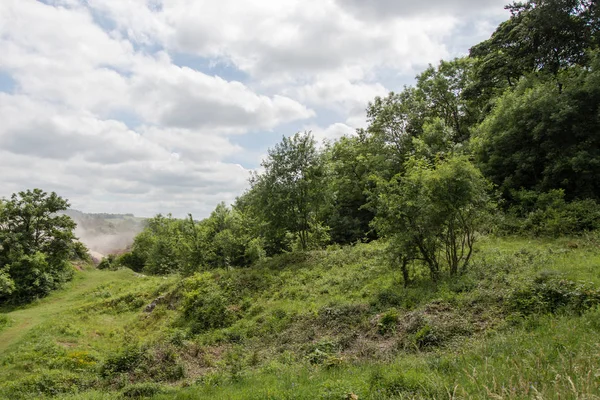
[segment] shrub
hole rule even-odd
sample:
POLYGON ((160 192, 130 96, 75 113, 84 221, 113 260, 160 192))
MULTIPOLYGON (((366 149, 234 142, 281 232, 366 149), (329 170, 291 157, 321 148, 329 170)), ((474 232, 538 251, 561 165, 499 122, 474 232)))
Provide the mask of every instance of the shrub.
POLYGON ((564 198, 565 194, 563 190, 554 190, 544 193, 540 193, 532 191, 521 190, 512 193, 515 202, 509 209, 502 228, 506 232, 512 233, 531 234, 538 236, 557 236, 595 230, 600 229, 600 206, 595 200, 589 199, 566 202, 564 198))
POLYGON ((12 293, 12 297, 18 301, 25 301, 46 296, 53 290, 57 289, 72 278, 74 273, 73 269, 70 263, 66 260, 56 261, 50 260, 47 255, 41 252, 38 252, 32 255, 23 255, 7 266, 15 285, 15 289, 12 293))
POLYGON ((102 365, 100 371, 101 376, 105 378, 111 378, 119 374, 129 374, 132 380, 142 380, 149 379, 160 382, 167 381, 175 381, 181 379, 185 376, 185 371, 183 365, 179 363, 179 358, 173 347, 169 345, 159 345, 151 348, 143 346, 133 345, 129 345, 108 357, 102 365))
POLYGON ((584 283, 567 280, 556 274, 545 273, 540 275, 524 286, 515 290, 511 295, 508 301, 509 310, 515 312, 525 315, 540 313, 556 313, 560 311, 569 312, 580 314, 591 308, 600 304, 600 290, 588 284, 584 283))
POLYGON ((403 302, 403 297, 395 288, 389 287, 391 288, 385 288, 379 291, 376 296, 376 304, 383 306, 401 306, 403 302))
POLYGON ((340 305, 332 304, 322 308, 318 312, 318 320, 321 326, 346 331, 349 326, 357 326, 368 314, 369 309, 367 305, 359 304, 344 304, 340 305))
POLYGON ((113 254, 109 254, 101 260, 102 261, 98 264, 97 268, 103 270, 115 270, 119 267, 116 261, 116 256, 113 254))
POLYGON ((14 282, 10 276, 7 269, 0 269, 0 297, 6 297, 10 295, 15 291, 16 287, 14 282))
POLYGON ((434 385, 428 380, 426 375, 413 370, 403 371, 402 373, 386 374, 377 368, 370 376, 369 381, 370 392, 374 394, 374 398, 404 398, 408 396, 407 398, 436 398, 442 394, 440 389, 434 385))
POLYGON ((438 346, 443 342, 443 338, 441 336, 439 331, 430 325, 426 324, 420 329, 415 333, 414 338, 415 343, 418 348, 422 348, 438 346))
POLYGON ((343 362, 343 359, 337 355, 339 349, 339 345, 332 341, 324 339, 310 346, 306 358, 309 363, 313 365, 320 365, 329 368, 340 366, 343 362))
POLYGON ((405 163, 406 173, 397 175, 390 181, 380 179, 377 183, 377 216, 372 223, 381 235, 390 239, 388 250, 402 271, 405 284, 410 280, 409 264, 414 260, 421 260, 428 266, 432 280, 438 281, 443 266, 447 265, 451 276, 457 274, 468 265, 472 255, 477 230, 483 227, 493 206, 487 193, 490 186, 479 170, 465 157, 454 156, 446 159, 440 159, 433 164, 425 160, 415 158, 411 158, 405 163))
POLYGON ((138 345, 130 345, 125 347, 118 352, 108 357, 102 365, 100 372, 102 377, 109 377, 119 373, 133 372, 140 363, 143 355, 143 351, 138 345))
POLYGON ((162 392, 163 391, 161 386, 155 383, 149 383, 139 383, 126 386, 122 391, 123 396, 127 398, 138 398, 151 397, 162 392))
POLYGON ((0 315, 0 331, 9 326, 10 326, 11 322, 7 315, 1 314, 0 315))
POLYGON ((183 309, 184 316, 192 325, 192 330, 196 333, 202 332, 210 329, 226 327, 230 325, 235 320, 236 316, 235 310, 230 307, 224 294, 220 286, 217 285, 210 273, 199 273, 189 278, 185 282, 183 309))
POLYGON ((378 323, 378 329, 379 333, 383 335, 389 333, 394 332, 397 326, 399 318, 399 313, 394 307, 383 314, 381 316, 378 323))
POLYGON ((145 260, 139 253, 133 252, 127 252, 118 257, 117 264, 123 267, 128 268, 136 272, 142 272, 144 268, 145 264, 145 260))
POLYGON ((61 394, 76 393, 91 388, 95 382, 91 380, 82 378, 80 375, 74 373, 61 370, 43 370, 10 383, 1 390, 0 395, 5 394, 7 399, 24 398, 38 398, 41 396, 56 396, 61 394))

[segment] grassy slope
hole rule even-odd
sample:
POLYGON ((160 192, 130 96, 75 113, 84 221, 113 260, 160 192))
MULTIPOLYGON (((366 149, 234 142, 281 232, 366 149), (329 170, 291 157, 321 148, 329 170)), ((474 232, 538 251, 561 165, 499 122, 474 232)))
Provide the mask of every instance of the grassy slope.
POLYGON ((593 309, 580 316, 568 313, 522 316, 507 311, 506 300, 517 288, 526 287, 534 276, 556 270, 572 280, 585 281, 600 287, 600 251, 595 237, 561 240, 487 239, 480 242, 472 270, 461 278, 434 285, 424 278, 405 290, 401 286, 399 273, 386 267, 384 246, 377 243, 348 248, 276 257, 250 270, 216 271, 208 276, 227 299, 226 314, 234 317, 227 326, 205 330, 181 318, 182 292, 178 277, 141 277, 129 271, 82 271, 69 287, 31 306, 6 313, 11 325, 0 331, 0 397, 15 398, 57 394, 66 398, 113 399, 117 392, 133 394, 166 392, 156 398, 205 399, 344 399, 355 393, 360 399, 373 398, 600 398, 600 312, 593 309), (102 366, 130 347, 146 351, 135 367, 101 377, 102 366), (163 295, 152 313, 143 312, 144 305, 163 295), (182 366, 186 376, 164 375, 175 366, 182 366), (161 383, 146 383, 130 385, 134 381, 157 381, 161 383))
POLYGON ((117 280, 130 279, 131 273, 124 271, 105 273, 99 271, 91 270, 76 275, 75 280, 62 290, 53 294, 47 298, 9 313, 10 326, 4 329, 0 334, 0 352, 4 353, 7 349, 20 340, 32 329, 50 320, 60 320, 60 313, 70 308, 75 308, 81 305, 86 299, 80 295, 98 286, 117 280))

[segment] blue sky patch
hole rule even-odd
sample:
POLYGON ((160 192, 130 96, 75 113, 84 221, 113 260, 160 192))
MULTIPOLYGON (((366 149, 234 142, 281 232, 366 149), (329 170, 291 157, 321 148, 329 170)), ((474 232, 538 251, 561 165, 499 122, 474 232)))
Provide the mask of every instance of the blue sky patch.
POLYGON ((13 93, 16 87, 16 82, 9 73, 8 73, 4 71, 0 70, 0 92, 11 93, 13 93))
POLYGON ((214 59, 207 58, 184 53, 176 53, 171 54, 172 62, 179 67, 186 67, 203 73, 212 76, 216 75, 227 81, 236 81, 244 83, 249 80, 249 76, 244 72, 240 70, 232 64, 222 61, 217 61, 214 59))

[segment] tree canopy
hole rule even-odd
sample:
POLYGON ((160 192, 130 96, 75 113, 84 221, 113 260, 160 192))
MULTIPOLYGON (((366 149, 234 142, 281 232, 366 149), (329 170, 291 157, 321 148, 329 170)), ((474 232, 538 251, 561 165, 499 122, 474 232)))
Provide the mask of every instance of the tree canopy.
POLYGON ((1 201, 0 212, 0 299, 20 301, 43 296, 70 278, 72 274, 72 268, 68 262, 79 250, 74 233, 75 223, 70 217, 59 213, 69 207, 69 202, 53 192, 49 194, 39 189, 35 189, 13 194, 10 199, 1 201))

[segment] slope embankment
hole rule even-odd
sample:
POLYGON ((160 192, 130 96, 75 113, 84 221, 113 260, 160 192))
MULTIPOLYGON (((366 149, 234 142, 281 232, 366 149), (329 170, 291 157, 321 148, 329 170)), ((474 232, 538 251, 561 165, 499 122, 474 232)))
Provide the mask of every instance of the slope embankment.
POLYGON ((149 277, 126 270, 113 271, 81 270, 69 287, 27 307, 2 312, 10 325, 0 330, 0 398, 43 398, 98 399, 142 397, 200 399, 311 399, 486 398, 599 398, 598 358, 600 354, 600 274, 600 242, 595 234, 584 237, 549 240, 483 238, 479 243, 472 265, 459 276, 434 283, 415 265, 413 285, 403 288, 400 272, 386 264, 386 244, 375 243, 279 256, 246 269, 214 270, 183 278, 179 276, 149 277))

